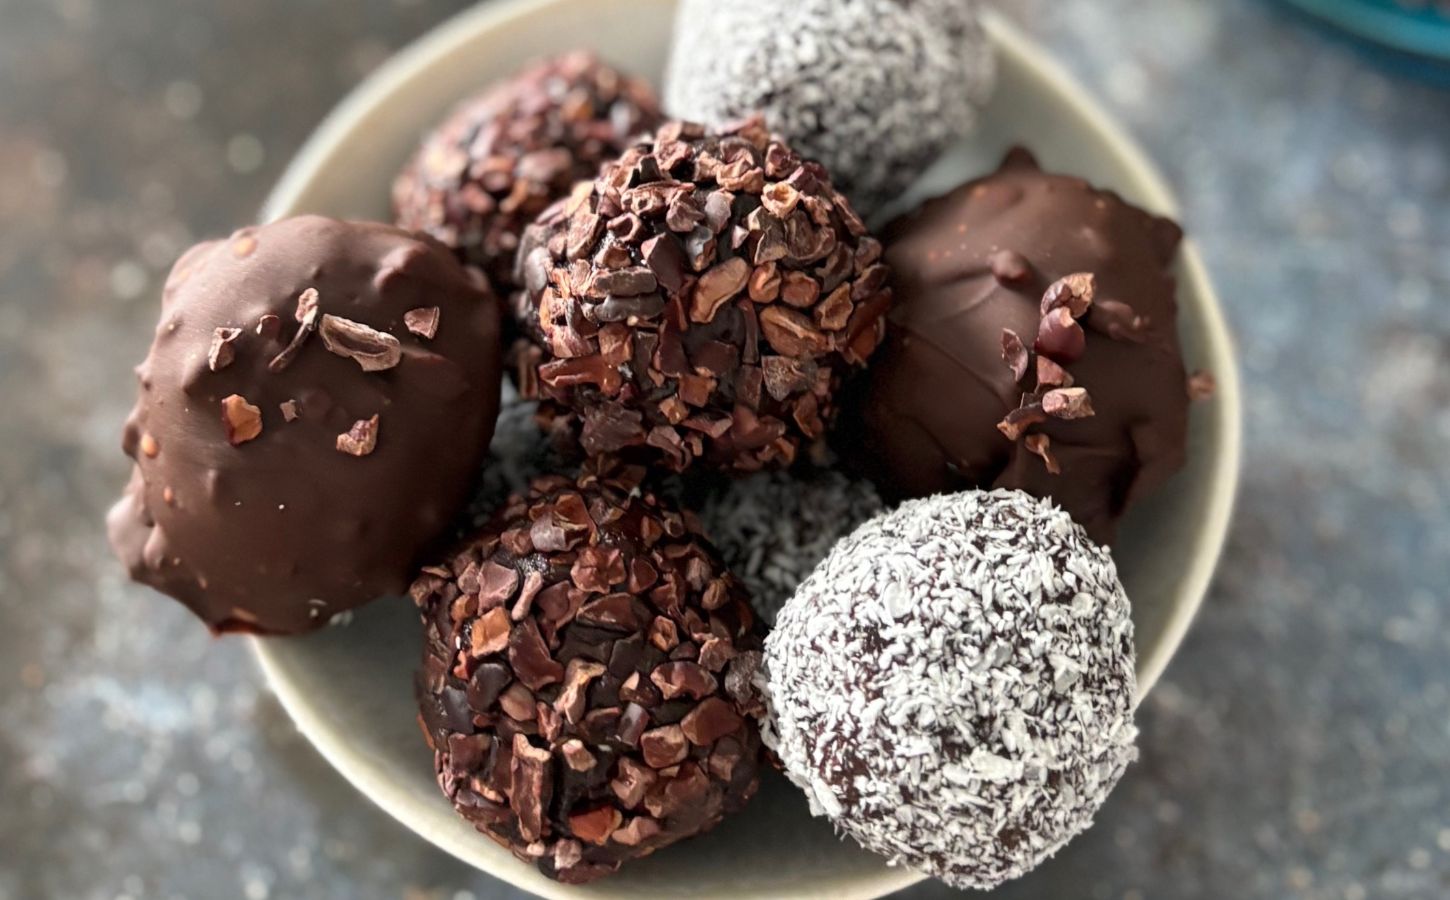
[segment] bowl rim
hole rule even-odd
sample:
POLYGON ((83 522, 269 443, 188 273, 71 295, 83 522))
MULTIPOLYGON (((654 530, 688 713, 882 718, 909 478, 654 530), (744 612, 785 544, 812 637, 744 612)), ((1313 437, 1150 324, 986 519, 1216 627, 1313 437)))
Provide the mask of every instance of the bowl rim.
MULTIPOLYGON (((1139 701, 1151 690, 1180 646, 1207 593, 1226 542, 1238 488, 1242 449, 1242 400, 1235 346, 1220 302, 1194 241, 1186 238, 1179 251, 1180 279, 1200 300, 1205 358, 1195 361, 1213 373, 1218 386, 1212 404, 1200 408, 1197 414, 1214 416, 1214 460, 1204 476, 1211 482, 1209 499, 1161 640, 1147 660, 1140 661, 1139 701)), ((260 210, 263 223, 300 212, 297 200, 326 167, 327 159, 344 139, 408 82, 417 77, 434 61, 478 38, 480 34, 536 14, 565 0, 492 0, 455 14, 403 48, 357 85, 330 111, 291 160, 260 210)), ((549 880, 532 870, 507 872, 483 869, 461 849, 422 830, 404 812, 410 800, 372 777, 340 740, 336 740, 313 705, 281 671, 264 638, 247 640, 268 684, 301 733, 350 784, 410 830, 464 862, 512 886, 549 898, 578 898, 587 892, 549 880)), ((1007 18, 994 10, 983 10, 982 20, 999 51, 1011 55, 1068 105, 1081 111, 1086 126, 1135 178, 1138 196, 1144 205, 1166 215, 1177 216, 1180 207, 1164 176, 1126 129, 1062 65, 1007 18)), ((927 875, 884 863, 875 874, 853 877, 848 894, 833 889, 830 897, 875 898, 921 882, 927 875)))

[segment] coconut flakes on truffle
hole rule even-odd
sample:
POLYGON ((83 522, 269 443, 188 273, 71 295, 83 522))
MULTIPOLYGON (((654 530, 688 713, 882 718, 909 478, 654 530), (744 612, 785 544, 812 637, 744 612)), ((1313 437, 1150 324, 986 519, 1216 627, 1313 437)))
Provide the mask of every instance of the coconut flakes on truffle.
POLYGON ((765 741, 777 751, 789 777, 805 791, 813 809, 866 848, 959 887, 989 888, 1028 872, 1086 828, 1136 753, 1134 647, 1130 607, 1109 554, 1052 504, 1013 490, 935 496, 913 501, 869 522, 839 543, 784 607, 767 642, 763 676, 771 710, 765 741))

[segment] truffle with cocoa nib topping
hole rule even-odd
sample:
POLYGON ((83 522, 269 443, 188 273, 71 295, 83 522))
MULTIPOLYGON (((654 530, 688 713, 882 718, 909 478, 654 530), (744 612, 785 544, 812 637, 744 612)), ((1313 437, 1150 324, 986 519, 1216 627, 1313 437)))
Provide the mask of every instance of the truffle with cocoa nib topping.
POLYGON ((880 342, 891 297, 880 247, 820 165, 802 159, 751 119, 716 134, 690 123, 670 122, 544 214, 526 235, 519 259, 529 301, 521 309, 530 343, 515 351, 521 389, 574 421, 587 454, 622 453, 682 471, 701 461, 711 467, 745 472, 790 464, 801 448, 822 438, 836 411, 836 393, 844 372, 864 365, 880 342))
POLYGON ((407 586, 421 551, 443 533, 466 500, 494 427, 500 388, 500 306, 477 273, 470 273, 436 241, 390 227, 307 216, 240 231, 227 240, 202 244, 187 252, 167 279, 155 342, 137 371, 141 396, 125 428, 124 449, 135 461, 131 483, 109 517, 110 541, 134 578, 182 601, 216 632, 293 633, 320 626, 339 613, 407 586))
POLYGON ((779 755, 788 777, 806 792, 813 810, 869 850, 958 887, 987 889, 1028 872, 1086 828, 1136 753, 1134 647, 1130 608, 1109 554, 1052 504, 1017 491, 969 492, 918 499, 867 523, 841 542, 784 606, 766 643, 763 677, 769 709, 764 739, 779 755))
POLYGON ((660 124, 657 97, 646 82, 615 70, 588 53, 577 52, 533 64, 511 78, 464 102, 432 133, 394 183, 393 197, 397 223, 406 228, 425 231, 454 249, 464 261, 483 268, 499 291, 512 290, 511 274, 521 232, 537 214, 568 192, 576 180, 595 176, 600 165, 626 149, 634 138, 660 124))
POLYGON ((577 479, 546 475, 510 502, 445 565, 425 567, 411 588, 427 632, 417 686, 423 730, 434 752, 439 784, 461 815, 484 833, 553 879, 577 884, 608 875, 625 862, 711 828, 755 794, 762 753, 756 718, 763 711, 753 681, 761 658, 757 625, 743 590, 683 515, 640 486, 644 470, 607 462, 591 464, 577 479))
POLYGON ((1184 463, 1190 389, 1179 344, 1172 258, 1182 235, 1178 226, 1074 177, 1043 172, 1028 153, 1016 149, 997 172, 928 202, 887 229, 886 260, 893 270, 896 299, 885 342, 844 420, 856 429, 840 443, 843 454, 871 477, 890 500, 974 487, 1016 488, 1053 499, 1102 543, 1112 541, 1120 518, 1131 503, 1158 487, 1184 463))

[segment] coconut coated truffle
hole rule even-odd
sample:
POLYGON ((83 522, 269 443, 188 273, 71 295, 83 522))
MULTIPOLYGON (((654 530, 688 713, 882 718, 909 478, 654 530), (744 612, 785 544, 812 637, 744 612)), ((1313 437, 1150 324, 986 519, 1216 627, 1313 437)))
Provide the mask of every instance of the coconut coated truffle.
POLYGON ((393 199, 399 226, 424 231, 454 249, 464 261, 483 268, 499 291, 511 291, 514 257, 522 232, 537 214, 568 192, 576 180, 593 177, 601 164, 628 148, 632 139, 660 124, 658 101, 648 83, 610 68, 588 53, 576 52, 537 63, 460 105, 427 139, 394 184, 393 199))
POLYGON ((900 194, 947 146, 968 133, 993 87, 995 69, 993 51, 979 24, 975 0, 799 0, 788 4, 771 0, 683 0, 678 13, 674 46, 666 81, 666 106, 671 115, 718 125, 757 112, 804 156, 823 162, 839 187, 867 214, 900 194))
POLYGON ((515 497, 445 565, 425 568, 410 590, 422 613, 427 638, 417 685, 423 729, 433 750, 440 785, 459 813, 484 833, 551 878, 576 884, 615 872, 622 863, 712 828, 724 816, 739 810, 756 791, 762 752, 756 720, 763 710, 753 679, 759 667, 759 631, 743 590, 683 515, 640 486, 645 470, 607 463, 590 465, 577 479, 550 475, 535 480, 529 493, 515 497))
POLYGON ((916 500, 867 523, 838 545, 783 608, 766 643, 764 672, 770 715, 765 735, 791 780, 805 791, 816 814, 825 815, 866 849, 960 887, 987 889, 1026 873, 1086 828, 1136 753, 1134 647, 1130 608, 1109 554, 1052 504, 1017 491, 968 492, 916 500))
POLYGON ((767 624, 773 624, 781 607, 839 540, 885 508, 872 484, 826 468, 758 473, 717 486, 698 503, 701 527, 748 589, 752 604, 767 624))
POLYGON ((217 632, 293 633, 318 627, 338 613, 407 587, 421 551, 444 531, 466 500, 494 428, 500 389, 500 306, 482 281, 433 240, 387 226, 306 216, 241 230, 226 240, 198 245, 177 262, 164 289, 161 318, 151 350, 137 370, 140 398, 125 427, 124 451, 136 461, 130 485, 108 519, 111 543, 135 579, 181 601, 217 632))
POLYGON ((1178 226, 1072 176, 1043 172, 1028 152, 1014 149, 998 172, 963 185, 888 227, 886 258, 893 271, 896 298, 885 343, 843 420, 853 427, 839 447, 890 498, 916 497, 968 488, 1013 488, 1052 498, 1101 543, 1111 542, 1124 510, 1167 480, 1185 462, 1190 386, 1180 349, 1172 262, 1182 234, 1178 226))
POLYGON ((881 339, 891 296, 877 243, 822 167, 801 158, 753 119, 716 134, 682 121, 667 124, 649 141, 636 145, 544 215, 528 233, 519 257, 527 292, 522 327, 533 343, 516 351, 519 388, 574 424, 587 455, 621 453, 683 472, 699 461, 715 469, 749 471, 789 465, 802 447, 821 441, 835 414, 837 390, 845 371, 864 366, 881 339))

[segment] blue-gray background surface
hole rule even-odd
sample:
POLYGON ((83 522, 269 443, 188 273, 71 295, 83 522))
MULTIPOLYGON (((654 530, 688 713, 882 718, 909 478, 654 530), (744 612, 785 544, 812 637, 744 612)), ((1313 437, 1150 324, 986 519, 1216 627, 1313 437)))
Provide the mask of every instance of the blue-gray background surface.
MULTIPOLYGON (((1247 461, 1236 526, 1215 587, 1181 653, 1141 713, 1143 761, 1130 772, 1089 834, 1005 898, 1422 898, 1450 896, 1450 250, 1450 94, 1401 79, 1300 22, 1251 0, 1019 0, 1008 8, 1129 124, 1183 195, 1186 225, 1202 244, 1239 338, 1247 387, 1247 461)), ((348 788, 293 730, 239 641, 213 642, 180 607, 124 582, 102 543, 101 515, 125 479, 117 434, 134 390, 128 368, 145 352, 163 273, 184 246, 250 219, 285 162, 332 103, 398 46, 465 4, 462 0, 246 0, 0 0, 0 898, 498 898, 519 896, 423 844, 348 788)), ((948 890, 924 886, 909 897, 946 897, 948 890)))

